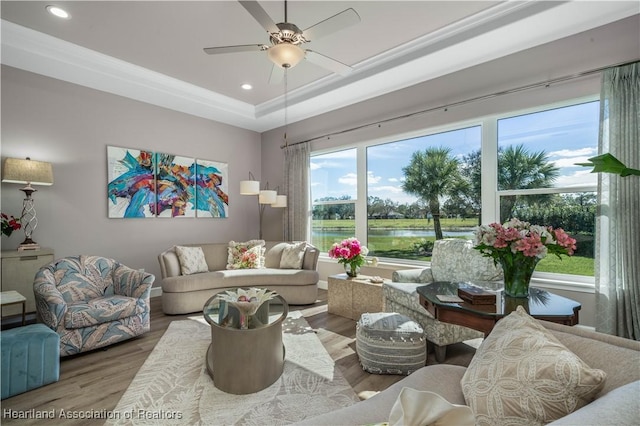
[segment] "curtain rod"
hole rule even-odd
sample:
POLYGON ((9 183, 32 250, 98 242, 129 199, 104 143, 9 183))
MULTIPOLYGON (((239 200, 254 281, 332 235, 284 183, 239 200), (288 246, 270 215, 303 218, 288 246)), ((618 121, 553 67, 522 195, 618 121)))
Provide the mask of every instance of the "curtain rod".
POLYGON ((365 124, 311 138, 306 140, 293 143, 288 143, 279 147, 282 149, 291 146, 318 140, 344 134, 363 129, 368 127, 375 126, 420 115, 439 110, 445 110, 449 108, 501 96, 519 92, 543 86, 547 87, 553 84, 559 83, 579 78, 598 73, 610 68, 629 65, 638 62, 640 59, 635 60, 602 67, 544 81, 483 95, 452 103, 426 109, 365 124))

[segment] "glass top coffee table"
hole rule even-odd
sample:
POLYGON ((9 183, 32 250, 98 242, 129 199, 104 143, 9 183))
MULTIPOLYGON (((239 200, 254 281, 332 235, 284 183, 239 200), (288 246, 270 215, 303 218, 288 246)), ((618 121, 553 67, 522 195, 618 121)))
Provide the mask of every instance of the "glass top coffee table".
POLYGON ((240 329, 240 313, 215 295, 206 302, 203 309, 204 318, 211 325, 211 341, 206 356, 206 367, 217 388, 225 392, 235 394, 244 394, 255 393, 268 387, 280 377, 283 371, 285 351, 282 341, 282 324, 288 314, 288 306, 285 300, 278 295, 263 304, 255 314, 247 318, 248 328, 240 329))
POLYGON ((528 298, 516 298, 505 296, 502 290, 494 292, 496 296, 496 304, 472 304, 465 301, 461 302, 443 302, 438 296, 457 296, 459 288, 464 289, 475 289, 479 287, 471 283, 453 282, 436 282, 417 288, 421 306, 431 313, 436 319, 440 321, 464 326, 489 334, 497 321, 521 306, 533 317, 539 319, 571 326, 578 324, 581 304, 575 301, 535 287, 530 287, 528 298))

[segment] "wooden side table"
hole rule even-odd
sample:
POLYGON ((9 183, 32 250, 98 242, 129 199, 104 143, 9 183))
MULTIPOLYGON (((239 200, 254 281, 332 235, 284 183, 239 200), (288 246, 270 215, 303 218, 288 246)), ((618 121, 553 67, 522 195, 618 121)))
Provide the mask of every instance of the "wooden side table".
POLYGON ((328 278, 328 312, 334 314, 356 320, 358 320, 363 313, 368 312, 373 313, 382 311, 382 283, 371 283, 371 276, 361 275, 355 278, 351 278, 344 274, 333 275, 328 278))
POLYGON ((22 326, 26 325, 26 303, 27 299, 22 295, 16 291, 7 291, 5 292, 0 292, 0 306, 5 306, 17 304, 22 304, 22 326))

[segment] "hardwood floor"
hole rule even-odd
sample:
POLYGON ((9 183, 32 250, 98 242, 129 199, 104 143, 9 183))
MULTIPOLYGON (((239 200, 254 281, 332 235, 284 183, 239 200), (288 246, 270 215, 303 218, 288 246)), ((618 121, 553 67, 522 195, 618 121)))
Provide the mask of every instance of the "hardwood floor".
MULTIPOLYGON (((201 317, 201 313, 186 315, 165 315, 162 311, 160 297, 151 298, 151 331, 140 337, 88 353, 62 358, 60 362, 60 381, 4 400, 1 405, 2 414, 0 424, 52 424, 51 419, 11 419, 12 415, 27 412, 32 416, 55 410, 54 425, 73 424, 78 425, 103 424, 105 420, 69 419, 60 419, 60 410, 76 414, 82 413, 89 414, 113 410, 139 369, 162 336, 171 322, 194 316, 201 317)), ((301 310, 311 327, 317 330, 320 340, 354 390, 362 397, 371 393, 382 390, 403 378, 403 376, 370 374, 363 371, 359 364, 355 349, 355 327, 356 321, 327 313, 327 291, 319 290, 319 299, 314 305, 300 306, 291 306, 289 310, 301 310)), ((447 363, 467 365, 475 349, 464 344, 449 346, 447 363)), ((435 363, 434 355, 429 353, 427 365, 435 363)))

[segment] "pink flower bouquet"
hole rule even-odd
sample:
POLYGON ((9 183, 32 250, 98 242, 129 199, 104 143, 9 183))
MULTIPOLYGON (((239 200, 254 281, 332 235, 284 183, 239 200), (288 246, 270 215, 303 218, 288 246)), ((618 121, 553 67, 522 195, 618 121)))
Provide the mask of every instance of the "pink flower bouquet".
POLYGON ((480 251, 484 256, 492 257, 495 263, 501 265, 505 276, 505 291, 508 295, 518 297, 526 297, 528 293, 528 284, 537 262, 550 253, 557 255, 572 255, 576 249, 576 240, 572 238, 561 228, 556 228, 534 225, 514 218, 502 225, 498 223, 478 227, 475 234, 476 239, 474 248, 480 251), (513 285, 518 288, 509 287, 513 285), (513 284, 514 280, 519 281, 513 284))
POLYGON ((334 243, 328 253, 330 258, 338 259, 338 263, 345 265, 345 269, 348 275, 353 277, 357 276, 357 272, 361 266, 366 262, 365 257, 369 250, 364 246, 354 237, 343 240, 339 243, 334 243))

